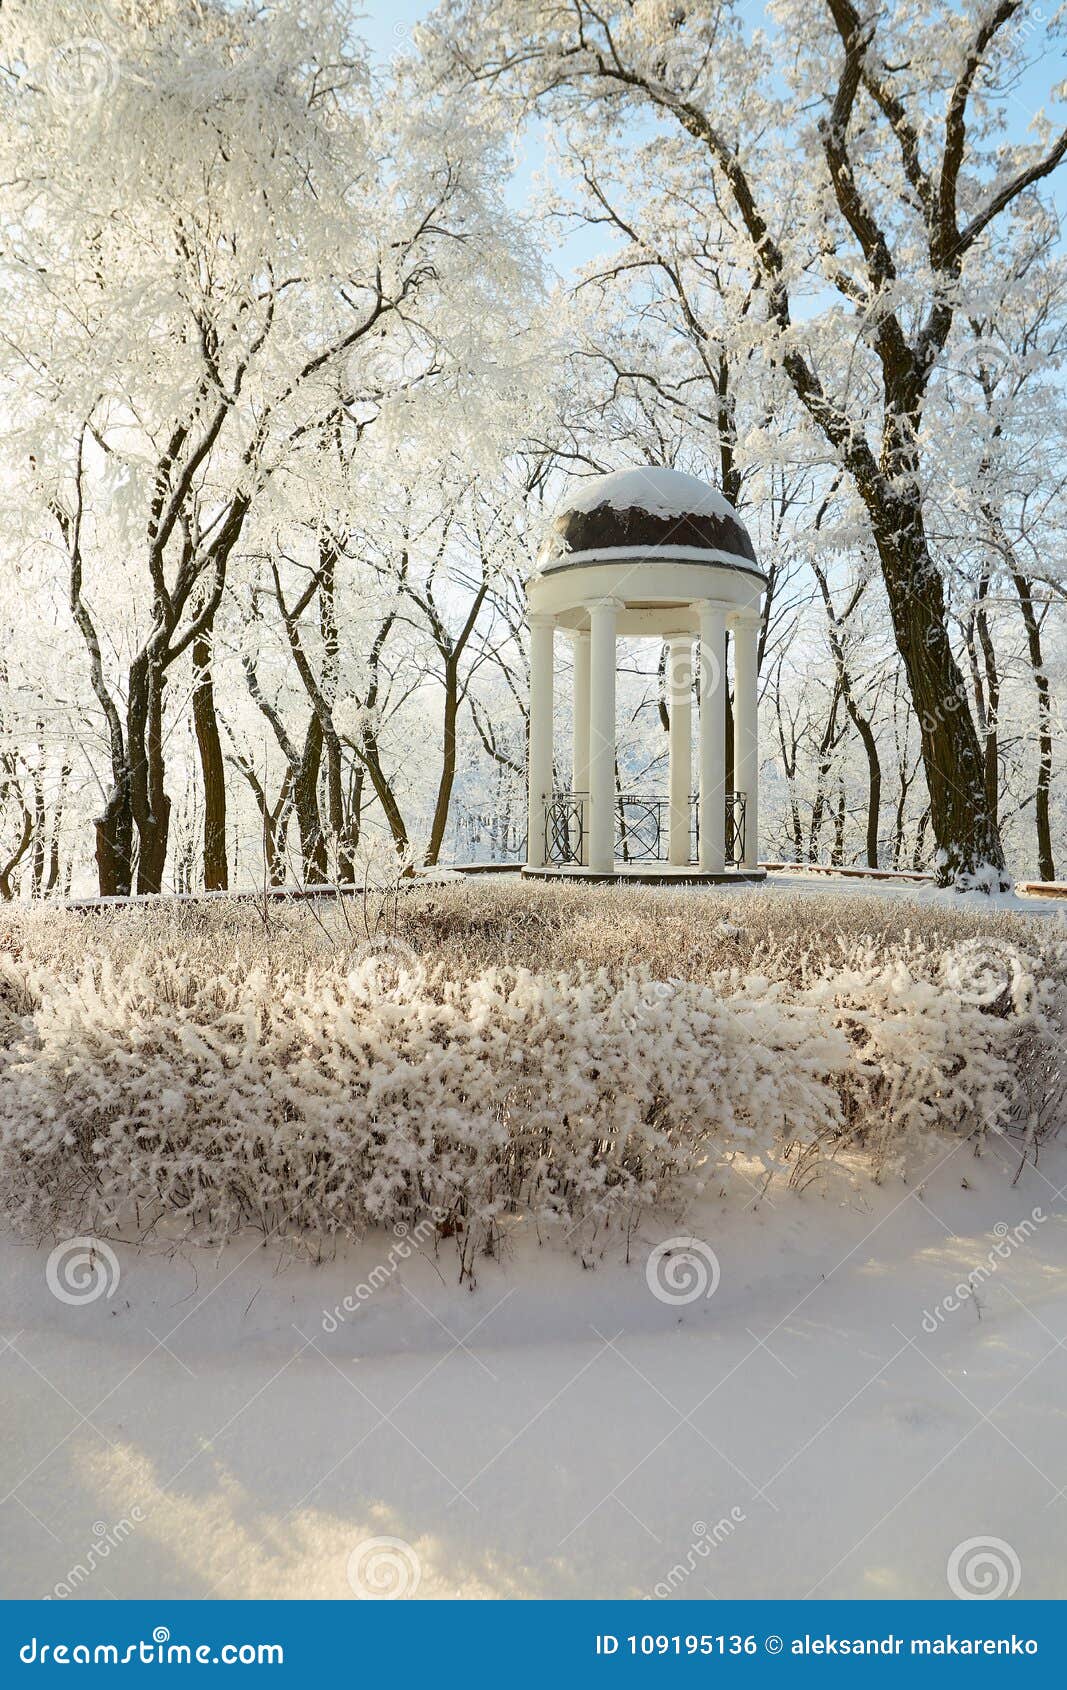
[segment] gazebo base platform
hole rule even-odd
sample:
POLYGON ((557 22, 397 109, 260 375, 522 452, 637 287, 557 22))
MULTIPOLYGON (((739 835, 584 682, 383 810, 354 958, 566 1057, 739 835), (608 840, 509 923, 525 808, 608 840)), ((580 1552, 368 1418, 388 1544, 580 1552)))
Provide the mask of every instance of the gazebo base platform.
POLYGON ((573 881, 585 883, 609 883, 686 886, 691 885, 741 885, 762 883, 768 876, 765 868, 730 868, 720 872, 701 871, 697 865, 679 866, 654 862, 625 863, 616 861, 612 872, 602 872, 573 865, 534 867, 522 866, 521 873, 524 878, 554 881, 573 881))

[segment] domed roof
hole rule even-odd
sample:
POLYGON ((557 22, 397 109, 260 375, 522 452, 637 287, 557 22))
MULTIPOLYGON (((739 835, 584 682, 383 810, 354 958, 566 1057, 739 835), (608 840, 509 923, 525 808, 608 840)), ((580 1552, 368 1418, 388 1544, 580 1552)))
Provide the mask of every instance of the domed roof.
POLYGON ((574 484, 553 519, 540 559, 542 571, 601 561, 605 557, 639 554, 691 562, 736 565, 758 574, 755 550, 747 531, 734 510, 717 489, 695 477, 666 467, 644 467, 581 479, 574 484))

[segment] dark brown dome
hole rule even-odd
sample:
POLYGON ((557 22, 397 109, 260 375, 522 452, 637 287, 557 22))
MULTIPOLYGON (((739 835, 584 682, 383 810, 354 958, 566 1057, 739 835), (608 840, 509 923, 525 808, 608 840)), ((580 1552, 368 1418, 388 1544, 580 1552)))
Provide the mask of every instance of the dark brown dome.
POLYGON ((694 477, 666 468, 652 466, 589 478, 576 483, 554 518, 542 556, 542 568, 549 571, 573 563, 595 561, 590 554, 656 554, 679 561, 736 563, 758 568, 755 551, 748 533, 731 506, 716 489, 694 477))

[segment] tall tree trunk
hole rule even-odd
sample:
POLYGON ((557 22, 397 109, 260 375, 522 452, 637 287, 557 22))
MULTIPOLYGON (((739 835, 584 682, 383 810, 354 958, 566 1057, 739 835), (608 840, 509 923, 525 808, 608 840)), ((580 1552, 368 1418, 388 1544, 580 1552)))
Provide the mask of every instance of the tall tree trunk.
POLYGON ((228 886, 228 865, 226 849, 226 800, 225 767, 216 711, 212 667, 213 648, 212 629, 210 625, 194 640, 192 651, 194 681, 192 703, 194 724, 200 760, 205 804, 203 846, 204 885, 206 890, 226 890, 228 886))
POLYGON ((831 766, 833 750, 837 742, 837 719, 840 700, 839 683, 835 688, 826 725, 819 749, 816 796, 813 804, 809 835, 808 861, 812 863, 817 863, 822 826, 827 802, 826 779, 831 766))
POLYGON ((838 688, 849 716, 861 739, 868 762, 868 794, 866 836, 867 867, 877 868, 882 774, 877 744, 870 719, 859 709, 846 656, 843 625, 858 605, 864 590, 863 581, 854 589, 843 616, 839 616, 834 604, 827 577, 818 563, 813 560, 813 566, 823 599, 827 617, 828 637, 835 662, 838 688))
POLYGON ((376 732, 365 728, 360 752, 376 795, 384 810, 398 857, 404 857, 410 849, 410 842, 405 822, 393 789, 381 765, 376 732))
POLYGON ((922 811, 917 824, 912 866, 915 871, 920 871, 924 868, 926 857, 925 835, 930 822, 930 808, 928 804, 922 811))
POLYGON ((788 793, 791 836, 795 862, 801 863, 804 853, 802 824, 796 784, 797 760, 797 741, 795 726, 791 724, 790 743, 787 739, 781 704, 781 687, 782 665, 780 660, 777 666, 772 689, 783 769, 786 778, 788 793))
POLYGON ((989 718, 986 699, 985 681, 979 659, 977 639, 977 612, 973 609, 962 626, 975 703, 976 726, 981 741, 986 748, 987 754, 985 760, 986 777, 988 783, 988 762, 989 718))
POLYGON ((891 866, 896 870, 900 867, 904 836, 905 809, 907 794, 907 789, 902 782, 898 792, 898 798, 895 812, 891 866))
POLYGON ((834 816, 834 842, 831 855, 831 865, 837 867, 843 866, 845 857, 846 794, 843 780, 839 780, 836 806, 834 816))
MULTIPOLYGON (((452 637, 434 599, 432 570, 427 584, 421 593, 409 582, 407 590, 426 616, 443 666, 444 704, 442 727, 442 762, 429 841, 425 857, 426 866, 436 866, 444 840, 456 770, 458 713, 462 690, 460 680, 460 664, 488 592, 490 577, 490 561, 482 545, 482 581, 471 602, 460 633, 452 637)), ((444 538, 436 556, 438 562, 444 553, 444 538)))
POLYGON ((351 884, 355 878, 349 822, 346 814, 342 746, 333 724, 333 713, 336 702, 339 669, 340 647, 336 610, 336 577, 338 546, 333 536, 324 531, 319 538, 319 604, 320 628, 323 645, 322 684, 312 700, 322 720, 327 765, 326 790, 330 835, 335 858, 335 878, 339 884, 351 884))
POLYGON ((46 811, 41 764, 43 760, 43 745, 38 741, 40 760, 31 772, 33 789, 33 811, 34 819, 31 886, 33 897, 40 897, 43 889, 46 857, 46 811))
POLYGON ((129 770, 122 770, 112 784, 102 812, 95 820, 95 853, 100 896, 127 896, 132 892, 134 827, 130 794, 129 770))
MULTIPOLYGON (((353 857, 359 847, 362 825, 362 808, 366 774, 366 769, 360 765, 350 770, 348 804, 347 849, 353 857)), ((355 875, 353 864, 353 880, 355 875)))
POLYGON ((82 457, 86 432, 83 428, 79 443, 76 478, 77 500, 73 514, 58 501, 50 501, 50 507, 68 549, 70 565, 70 607, 75 622, 83 638, 88 653, 91 684, 107 726, 111 766, 111 783, 102 812, 94 821, 99 892, 101 896, 126 896, 132 889, 133 861, 133 839, 132 788, 130 760, 119 708, 106 682, 99 634, 82 594, 83 566, 81 547, 82 457))
POLYGON ((286 879, 286 866, 279 825, 282 817, 291 801, 294 773, 291 765, 286 767, 277 799, 272 808, 263 785, 251 764, 239 754, 235 754, 231 760, 244 776, 252 789, 261 819, 265 870, 270 886, 284 886, 286 879))
POLYGON ((879 828, 882 775, 876 740, 870 723, 866 718, 855 716, 854 721, 864 746, 868 763, 868 793, 866 835, 866 866, 876 869, 879 865, 879 828))
POLYGON ((803 831, 795 780, 796 768, 795 759, 791 762, 788 756, 784 736, 784 729, 779 719, 780 743, 787 783, 790 821, 790 832, 794 853, 794 860, 799 863, 803 857, 803 831))
POLYGON ((60 874, 60 850, 63 816, 66 802, 67 788, 72 769, 72 763, 65 757, 61 768, 58 791, 52 818, 49 846, 48 873, 44 889, 45 895, 52 893, 59 884, 60 874))
POLYGON ((1039 763, 1035 797, 1035 807, 1039 879, 1055 880, 1055 869, 1051 836, 1049 803, 1052 774, 1053 739, 1049 681, 1044 665, 1040 624, 1035 611, 1030 581, 1012 564, 1011 572, 1025 628, 1032 675, 1037 698, 1039 763))
POLYGON ((458 659, 450 656, 444 664, 444 687, 445 691, 442 730, 442 763, 425 862, 428 867, 437 865, 444 840, 457 764, 457 728, 459 701, 458 659))
POLYGON ((264 856, 271 886, 284 886, 286 879, 285 844, 286 821, 290 810, 292 794, 293 774, 291 769, 287 769, 275 804, 272 809, 264 800, 260 807, 263 826, 264 856))
POLYGON ((328 878, 327 848, 318 804, 318 788, 324 739, 322 724, 317 713, 313 710, 306 731, 302 756, 294 784, 294 802, 301 848, 303 880, 305 884, 323 884, 328 878))
POLYGON ((984 759, 970 711, 964 681, 951 647, 947 626, 943 583, 929 553, 921 512, 915 501, 888 495, 872 508, 875 537, 886 585, 897 645, 903 660, 920 729, 923 761, 930 804, 930 819, 937 848, 936 865, 938 882, 949 885, 972 881, 990 889, 1008 884, 996 817, 987 804, 984 759))
POLYGON ((332 732, 326 739, 327 777, 327 795, 330 830, 334 847, 336 879, 339 884, 351 884, 356 880, 350 822, 346 814, 342 750, 339 738, 332 732))
POLYGON ((901 868, 904 858, 904 847, 907 803, 908 795, 918 770, 918 761, 909 775, 907 765, 907 741, 905 732, 905 740, 899 755, 898 772, 898 793, 895 814, 892 865, 894 869, 901 868))
POLYGON ((986 717, 984 744, 984 782, 987 808, 999 826, 999 751, 998 726, 1000 691, 1000 680, 996 656, 989 624, 987 607, 989 587, 989 574, 987 570, 982 573, 979 585, 975 622, 982 653, 985 678, 986 717))
MULTIPOLYGON (((999 504, 991 497, 982 500, 982 510, 996 549, 1000 552, 1012 578, 1023 619, 1038 708, 1038 774, 1035 792, 1035 812, 1039 877, 1048 880, 1055 878, 1050 826, 1049 803, 1052 769, 1052 738, 1049 683, 1044 667, 1040 621, 1035 610, 1030 582, 1020 568, 1015 550, 1004 524, 999 504)), ((992 409, 997 378, 983 361, 979 363, 979 374, 988 412, 992 409)), ((1001 435, 1001 423, 997 422, 991 437, 997 441, 1001 435)), ((981 336, 981 325, 972 320, 971 326, 976 336, 981 336)), ((982 467, 983 475, 990 467, 987 461, 982 467)))
POLYGON ((16 760, 13 754, 5 752, 0 759, 0 768, 6 777, 0 784, 0 799, 13 801, 21 815, 20 835, 14 850, 6 861, 0 859, 0 897, 5 901, 12 901, 17 893, 17 887, 11 882, 11 876, 32 844, 34 833, 34 815, 25 803, 18 774, 16 760))
POLYGON ((164 788, 163 731, 163 707, 164 671, 147 646, 131 663, 127 709, 127 741, 130 765, 130 800, 137 837, 137 894, 156 893, 161 890, 169 835, 170 803, 164 788))
POLYGON ((0 862, 0 897, 5 901, 13 901, 16 894, 15 889, 12 885, 10 877, 13 872, 30 846, 33 833, 33 818, 30 810, 23 810, 22 830, 19 841, 13 854, 4 862, 0 862))

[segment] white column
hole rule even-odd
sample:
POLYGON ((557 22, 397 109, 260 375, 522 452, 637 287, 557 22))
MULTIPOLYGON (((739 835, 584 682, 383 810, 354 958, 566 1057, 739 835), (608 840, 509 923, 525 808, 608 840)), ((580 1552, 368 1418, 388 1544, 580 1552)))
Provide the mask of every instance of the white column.
POLYGON ((534 613, 529 616, 530 634, 530 679, 528 771, 528 819, 527 864, 534 869, 545 865, 545 797, 551 793, 553 773, 554 643, 554 619, 548 615, 534 613))
POLYGON ((699 865, 703 872, 722 873, 725 867, 725 609, 706 600, 700 607, 700 654, 699 677, 700 703, 699 865))
MULTIPOLYGON (((573 708, 572 789, 574 793, 588 796, 590 731, 590 634, 588 630, 576 630, 573 637, 573 708)), ((583 834, 582 859, 583 865, 589 865, 588 813, 583 834)))
POLYGON ((734 647, 734 778, 737 790, 745 794, 745 842, 743 866, 751 869, 758 865, 758 735, 757 647, 758 625, 753 616, 733 621, 734 647))
POLYGON ((614 865, 615 801, 615 767, 616 640, 617 614, 622 602, 608 597, 589 605, 591 635, 590 666, 589 811, 589 868, 599 873, 611 873, 614 865))
POLYGON ((669 720, 669 862, 675 866, 684 866, 690 862, 690 792, 692 776, 692 730, 693 637, 691 631, 667 634, 668 652, 667 657, 669 720))

